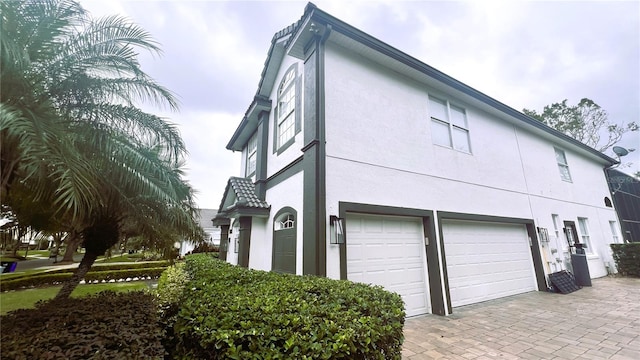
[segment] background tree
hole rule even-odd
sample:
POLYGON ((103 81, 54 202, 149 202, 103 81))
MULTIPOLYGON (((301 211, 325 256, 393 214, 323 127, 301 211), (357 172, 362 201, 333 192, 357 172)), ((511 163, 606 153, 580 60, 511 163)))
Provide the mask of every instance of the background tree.
POLYGON ((561 102, 545 106, 541 114, 534 110, 522 109, 525 114, 544 123, 569 136, 601 152, 605 152, 619 142, 623 135, 628 132, 634 131, 638 131, 639 127, 637 123, 633 121, 625 124, 617 124, 609 121, 607 112, 592 100, 583 97, 577 105, 572 106, 567 104, 566 99, 561 102))
MULTIPOLYGON (((20 184, 29 183, 31 191, 19 201, 50 204, 52 216, 63 220, 67 226, 81 234, 86 252, 72 280, 62 288, 57 298, 66 298, 98 257, 119 240, 122 221, 133 218, 140 227, 153 228, 161 224, 182 237, 197 239, 200 227, 195 219, 193 192, 180 170, 186 148, 175 126, 164 119, 140 109, 138 103, 146 103, 177 109, 177 103, 172 93, 157 83, 141 69, 138 59, 138 50, 160 53, 158 45, 147 32, 123 18, 116 16, 92 19, 77 2, 65 0, 0 1, 2 21, 1 54, 0 128, 2 179, 0 190, 2 201, 16 199, 12 194, 20 184)), ((8 201, 9 208, 16 204, 8 201)))

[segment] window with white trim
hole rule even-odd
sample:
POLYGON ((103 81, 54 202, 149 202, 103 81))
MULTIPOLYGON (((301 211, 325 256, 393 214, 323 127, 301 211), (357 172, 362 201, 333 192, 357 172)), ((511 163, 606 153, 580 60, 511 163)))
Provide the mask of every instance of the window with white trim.
POLYGON ((586 246, 586 252, 589 253, 594 253, 594 251, 591 245, 588 224, 588 218, 584 218, 578 217, 578 225, 580 232, 580 242, 586 246))
POLYGON ((557 214, 552 214, 552 218, 554 229, 556 239, 558 239, 560 238, 559 225, 559 215, 557 214))
POLYGON ((434 144, 442 146, 449 147, 462 152, 471 153, 470 140, 467 118, 465 109, 451 104, 449 101, 429 96, 429 109, 431 121, 432 139, 434 144))
POLYGON ((295 218, 293 214, 284 214, 276 220, 274 226, 276 231, 281 230, 287 229, 291 229, 295 227, 295 218))
POLYGON ((555 152, 555 155, 558 167, 561 177, 562 181, 572 182, 571 173, 570 175, 569 166, 564 151, 560 149, 556 148, 554 148, 555 152))
POLYGON ((619 237, 617 229, 618 229, 618 226, 616 221, 609 221, 609 223, 612 235, 613 243, 620 243, 620 237, 619 237))
POLYGON ((295 67, 291 67, 285 75, 278 89, 277 121, 276 125, 277 131, 277 147, 278 149, 284 145, 295 136, 295 132, 296 92, 295 79, 296 71, 295 67))
POLYGON ((247 146, 246 161, 246 169, 245 174, 247 178, 255 174, 256 169, 257 153, 257 133, 254 134, 250 139, 247 146))

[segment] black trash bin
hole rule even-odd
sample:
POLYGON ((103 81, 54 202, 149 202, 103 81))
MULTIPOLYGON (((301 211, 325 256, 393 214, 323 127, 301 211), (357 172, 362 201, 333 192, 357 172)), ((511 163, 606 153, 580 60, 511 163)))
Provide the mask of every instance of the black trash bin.
POLYGON ((576 253, 571 255, 571 262, 575 279, 577 285, 582 286, 592 286, 592 284, 588 267, 587 258, 584 250, 581 246, 577 246, 583 244, 576 244, 576 253))

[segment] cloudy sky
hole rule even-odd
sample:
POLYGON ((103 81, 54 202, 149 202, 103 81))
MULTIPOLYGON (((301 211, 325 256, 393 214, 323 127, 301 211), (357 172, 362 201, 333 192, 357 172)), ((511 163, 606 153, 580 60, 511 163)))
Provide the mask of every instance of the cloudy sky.
MULTIPOLYGON (((488 1, 365 1, 315 0, 314 5, 338 18, 518 110, 525 108, 541 111, 544 106, 565 99, 572 105, 584 97, 592 99, 608 112, 610 120, 617 122, 640 121, 640 1, 615 2, 567 1, 560 2, 488 1)), ((178 95, 182 105, 179 113, 158 113, 178 124, 190 154, 187 164, 188 179, 198 193, 198 207, 218 209, 228 177, 240 175, 240 155, 224 148, 255 94, 262 69, 273 34, 298 20, 303 13, 306 1, 277 1, 81 0, 81 4, 95 16, 121 14, 142 26, 159 41, 165 53, 159 58, 144 53, 141 58, 144 70, 178 95)), ((640 133, 627 134, 620 145, 639 150, 626 157, 635 164, 624 172, 640 171, 640 133)))

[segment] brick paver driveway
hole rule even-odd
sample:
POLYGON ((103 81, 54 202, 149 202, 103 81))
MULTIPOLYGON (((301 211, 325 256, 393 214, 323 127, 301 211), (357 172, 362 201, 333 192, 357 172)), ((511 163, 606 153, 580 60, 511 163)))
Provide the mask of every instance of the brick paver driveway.
POLYGON ((592 285, 567 295, 542 292, 533 292, 453 309, 455 313, 447 317, 428 315, 407 319, 404 329, 405 339, 403 349, 403 359, 624 359, 640 360, 640 279, 607 277, 593 280, 592 285))

